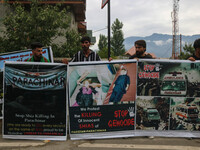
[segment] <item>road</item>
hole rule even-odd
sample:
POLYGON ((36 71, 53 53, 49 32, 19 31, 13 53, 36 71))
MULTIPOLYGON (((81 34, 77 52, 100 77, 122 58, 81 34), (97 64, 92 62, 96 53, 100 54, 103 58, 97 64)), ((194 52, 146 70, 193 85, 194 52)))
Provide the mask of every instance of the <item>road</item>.
POLYGON ((74 141, 70 140, 64 141, 45 141, 23 140, 16 140, 0 139, 0 150, 53 150, 106 150, 122 150, 126 149, 143 150, 200 150, 200 139, 196 139, 176 138, 168 138, 156 137, 152 139, 153 138, 141 137, 133 137, 131 138, 120 138, 112 139, 90 140, 80 140, 74 141))

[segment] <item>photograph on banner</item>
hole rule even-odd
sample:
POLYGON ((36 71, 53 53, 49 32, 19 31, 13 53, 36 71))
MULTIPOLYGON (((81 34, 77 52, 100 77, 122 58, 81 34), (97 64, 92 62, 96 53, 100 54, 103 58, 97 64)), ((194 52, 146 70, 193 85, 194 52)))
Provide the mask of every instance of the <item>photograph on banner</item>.
POLYGON ((175 97, 171 97, 170 114, 170 130, 181 130, 196 131, 200 132, 200 98, 193 98, 175 97))
POLYGON ((134 101, 136 94, 136 63, 118 63, 102 64, 100 63, 96 65, 92 65, 70 66, 69 71, 69 79, 70 89, 69 93, 70 97, 70 106, 75 106, 73 107, 81 106, 85 107, 90 106, 102 105, 113 104, 119 103, 127 101, 134 101))
MULTIPOLYGON (((0 54, 0 103, 3 103, 3 78, 4 62, 7 61, 17 61, 21 62, 22 61, 26 61, 30 58, 32 57, 32 50, 30 49, 26 50, 24 50, 11 52, 7 53, 0 54)), ((43 48, 43 56, 49 60, 51 61, 49 62, 53 62, 53 59, 51 47, 45 47, 47 48, 43 48)), ((2 117, 1 115, 0 118, 2 117)))
POLYGON ((116 62, 99 62, 95 64, 89 63, 74 64, 69 66, 69 101, 70 129, 70 133, 72 134, 100 132, 118 131, 129 130, 134 130, 135 103, 136 91, 136 72, 137 70, 136 61, 118 61, 116 62))
POLYGON ((136 104, 136 130, 168 130, 169 126, 169 116, 170 102, 170 98, 168 97, 164 97, 140 96, 141 97, 137 97, 136 104))
POLYGON ((66 99, 66 91, 67 69, 67 65, 62 64, 50 63, 37 63, 15 62, 6 62, 4 70, 5 70, 4 85, 4 105, 3 109, 4 125, 3 138, 39 139, 66 140, 66 114, 67 110, 66 99))
POLYGON ((143 60, 139 62, 138 63, 138 67, 137 88, 137 96, 158 96, 191 97, 200 97, 200 74, 199 70, 200 66, 200 62, 183 61, 173 60, 161 61, 157 60, 147 61, 143 60))

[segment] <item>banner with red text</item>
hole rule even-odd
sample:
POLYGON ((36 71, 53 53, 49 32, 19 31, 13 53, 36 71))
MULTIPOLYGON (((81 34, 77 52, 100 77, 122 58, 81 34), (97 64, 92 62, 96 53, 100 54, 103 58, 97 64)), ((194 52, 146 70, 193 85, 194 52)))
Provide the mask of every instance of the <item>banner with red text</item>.
POLYGON ((137 83, 137 88, 136 111, 136 130, 135 135, 140 136, 157 136, 180 137, 200 137, 200 74, 199 70, 200 66, 200 61, 193 62, 189 61, 171 60, 141 60, 138 62, 137 83))
POLYGON ((18 62, 6 62, 4 70, 4 90, 3 125, 4 123, 3 132, 3 138, 21 139, 25 139, 54 140, 66 140, 67 134, 67 125, 66 114, 67 110, 66 99, 66 91, 67 69, 67 65, 61 64, 52 63, 18 62))
POLYGON ((135 60, 127 61, 100 62, 76 63, 69 63, 69 102, 70 132, 70 139, 104 138, 113 137, 124 137, 133 135, 133 132, 135 128, 135 110, 136 88, 136 74, 137 68, 135 60))

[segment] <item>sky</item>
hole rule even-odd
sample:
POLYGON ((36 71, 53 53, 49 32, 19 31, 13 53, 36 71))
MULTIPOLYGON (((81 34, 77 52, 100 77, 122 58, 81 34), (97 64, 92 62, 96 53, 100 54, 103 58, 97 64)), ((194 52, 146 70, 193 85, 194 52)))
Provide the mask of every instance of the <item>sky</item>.
MULTIPOLYGON (((111 25, 117 18, 124 24, 122 29, 124 34, 124 38, 131 36, 149 36, 155 33, 168 34, 172 34, 172 22, 171 13, 173 10, 173 0, 111 0, 111 25)), ((179 33, 183 35, 189 35, 200 34, 200 0, 179 0, 179 33)), ((107 29, 105 29, 107 26, 107 4, 102 10, 101 7, 102 0, 86 0, 86 14, 87 30, 93 30, 93 36, 95 36, 97 41, 95 45, 90 48, 97 49, 97 45, 99 38, 99 34, 103 34, 107 36, 107 29)))

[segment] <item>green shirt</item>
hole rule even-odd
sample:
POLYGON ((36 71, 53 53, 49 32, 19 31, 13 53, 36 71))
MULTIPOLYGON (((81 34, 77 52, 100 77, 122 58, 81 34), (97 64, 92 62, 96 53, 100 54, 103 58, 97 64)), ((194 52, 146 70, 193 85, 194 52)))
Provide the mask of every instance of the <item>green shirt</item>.
MULTIPOLYGON (((48 59, 42 56, 41 60, 38 62, 50 62, 48 59)), ((28 62, 36 62, 34 59, 33 55, 32 57, 28 59, 28 62)))

